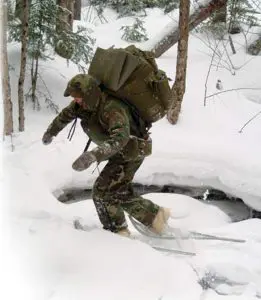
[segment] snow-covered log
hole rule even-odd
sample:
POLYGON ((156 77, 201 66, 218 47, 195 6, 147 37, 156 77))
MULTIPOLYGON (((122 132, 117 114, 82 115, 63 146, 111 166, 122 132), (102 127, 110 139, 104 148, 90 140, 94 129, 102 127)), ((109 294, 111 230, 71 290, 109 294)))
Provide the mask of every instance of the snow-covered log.
MULTIPOLYGON (((190 31, 200 24, 202 22, 208 18, 214 12, 220 9, 226 4, 227 0, 209 0, 202 3, 198 3, 199 7, 192 12, 189 19, 189 29, 190 31)), ((156 57, 159 57, 171 47, 178 42, 179 36, 179 29, 177 23, 173 23, 167 26, 159 36, 159 40, 155 40, 154 44, 151 49, 154 52, 156 57)))

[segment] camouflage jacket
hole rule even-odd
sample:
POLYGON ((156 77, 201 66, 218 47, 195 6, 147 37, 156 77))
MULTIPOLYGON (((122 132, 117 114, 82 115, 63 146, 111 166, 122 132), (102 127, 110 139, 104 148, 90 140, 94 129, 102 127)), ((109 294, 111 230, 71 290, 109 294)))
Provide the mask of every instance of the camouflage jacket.
POLYGON ((81 119, 81 125, 84 131, 91 139, 98 146, 91 151, 95 156, 98 162, 106 160, 115 154, 119 153, 123 156, 125 160, 134 160, 143 158, 151 154, 152 143, 150 138, 144 137, 133 118, 129 107, 121 101, 111 96, 104 96, 104 100, 96 112, 90 112, 84 109, 78 104, 73 101, 65 108, 61 112, 53 121, 46 131, 55 137, 66 125, 77 118, 81 119))

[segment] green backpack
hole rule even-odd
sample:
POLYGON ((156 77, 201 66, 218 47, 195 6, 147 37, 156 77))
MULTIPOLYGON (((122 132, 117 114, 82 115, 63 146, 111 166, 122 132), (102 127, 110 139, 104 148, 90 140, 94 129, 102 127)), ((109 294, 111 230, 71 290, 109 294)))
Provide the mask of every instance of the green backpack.
POLYGON ((97 49, 90 65, 88 73, 101 83, 102 90, 104 90, 109 94, 117 97, 136 109, 140 117, 148 124, 150 124, 157 121, 165 116, 170 104, 171 91, 167 77, 164 71, 158 69, 153 53, 148 51, 143 51, 132 45, 125 48, 111 48, 107 49, 97 48, 97 49))

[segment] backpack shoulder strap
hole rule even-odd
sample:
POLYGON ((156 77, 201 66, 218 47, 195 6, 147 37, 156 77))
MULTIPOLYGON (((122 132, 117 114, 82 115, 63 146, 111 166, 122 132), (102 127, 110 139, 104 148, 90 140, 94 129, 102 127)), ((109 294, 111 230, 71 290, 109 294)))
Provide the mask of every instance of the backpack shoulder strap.
POLYGON ((143 120, 140 116, 139 113, 138 109, 131 103, 128 100, 120 98, 117 96, 116 92, 109 90, 104 86, 100 85, 101 90, 104 92, 104 98, 101 102, 100 106, 99 107, 99 119, 102 125, 103 121, 102 120, 102 115, 104 107, 105 107, 107 98, 111 96, 117 99, 122 102, 128 107, 129 111, 130 114, 136 126, 138 131, 141 138, 147 138, 149 129, 151 128, 152 124, 143 120))

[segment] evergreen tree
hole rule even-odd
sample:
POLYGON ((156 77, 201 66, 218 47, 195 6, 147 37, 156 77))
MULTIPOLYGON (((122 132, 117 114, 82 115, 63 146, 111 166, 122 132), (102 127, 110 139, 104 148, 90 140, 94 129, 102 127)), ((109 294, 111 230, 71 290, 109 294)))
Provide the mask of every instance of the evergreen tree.
POLYGON ((122 36, 122 39, 127 41, 130 42, 140 42, 148 40, 146 30, 143 25, 144 23, 145 22, 138 18, 135 18, 135 21, 133 25, 131 26, 122 26, 120 30, 123 30, 124 32, 122 36))
POLYGON ((177 0, 158 0, 158 6, 163 9, 165 14, 166 14, 179 7, 179 2, 181 1, 177 0))
POLYGON ((115 10, 119 13, 119 17, 126 16, 132 16, 136 15, 141 12, 145 15, 146 15, 145 8, 145 6, 142 0, 130 0, 118 1, 112 0, 111 3, 112 8, 117 9, 115 10))
POLYGON ((158 7, 164 10, 165 13, 168 13, 173 10, 177 8, 179 4, 179 0, 90 0, 90 5, 95 6, 97 6, 100 11, 102 11, 106 7, 110 7, 116 11, 119 15, 119 17, 128 16, 133 16, 141 13, 146 16, 146 8, 151 8, 158 7))
MULTIPOLYGON (((56 30, 57 23, 59 20, 59 11, 60 7, 56 5, 56 0, 30 0, 29 17, 28 48, 28 55, 31 60, 31 89, 27 96, 31 98, 35 107, 39 107, 40 105, 36 93, 37 82, 39 73, 39 60, 44 60, 53 58, 54 54, 54 49, 61 56, 77 64, 83 73, 93 55, 93 45, 95 41, 88 33, 86 29, 78 28, 77 32, 73 32, 64 27, 64 30, 56 30)), ((9 31, 9 39, 15 41, 21 42, 21 37, 22 27, 21 20, 11 13, 10 12, 9 31)))
POLYGON ((144 6, 147 8, 151 8, 158 7, 160 2, 162 1, 160 0, 143 0, 144 6))
POLYGON ((229 18, 228 31, 233 34, 233 33, 237 33, 241 31, 241 27, 242 25, 246 25, 249 27, 260 25, 259 20, 257 16, 261 13, 257 11, 257 7, 253 7, 253 3, 248 1, 249 0, 229 0, 228 3, 227 8, 229 16, 229 18))
POLYGON ((241 32, 243 26, 250 27, 259 25, 259 20, 257 16, 260 14, 257 10, 257 7, 253 7, 253 2, 250 3, 248 0, 228 0, 226 5, 218 11, 211 15, 209 19, 203 25, 202 23, 201 29, 207 30, 213 32, 216 37, 222 37, 228 32, 232 34, 241 32))

